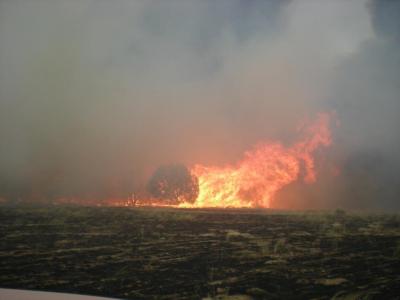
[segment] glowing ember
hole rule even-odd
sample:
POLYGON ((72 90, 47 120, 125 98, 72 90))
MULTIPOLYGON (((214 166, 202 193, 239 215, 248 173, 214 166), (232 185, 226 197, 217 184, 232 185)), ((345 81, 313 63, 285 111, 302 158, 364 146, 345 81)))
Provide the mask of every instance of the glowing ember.
POLYGON ((326 113, 320 113, 314 123, 303 127, 299 129, 304 135, 302 139, 291 147, 285 147, 280 142, 259 144, 251 150, 245 153, 244 158, 235 165, 222 167, 212 167, 200 165, 195 165, 191 170, 192 174, 198 177, 199 183, 199 194, 194 204, 183 203, 178 206, 183 207, 260 207, 269 208, 271 200, 280 189, 299 178, 302 162, 305 168, 304 182, 309 183, 316 181, 316 174, 314 168, 314 159, 313 154, 318 147, 331 145, 331 137, 329 126, 331 115, 326 113))

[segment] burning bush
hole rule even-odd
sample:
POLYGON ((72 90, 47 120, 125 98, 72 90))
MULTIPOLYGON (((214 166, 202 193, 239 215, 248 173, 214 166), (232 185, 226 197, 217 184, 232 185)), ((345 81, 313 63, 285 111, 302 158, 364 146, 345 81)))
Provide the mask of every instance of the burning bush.
POLYGON ((148 182, 147 189, 151 194, 153 196, 163 201, 167 204, 177 204, 185 202, 194 203, 199 193, 199 186, 197 177, 191 174, 187 167, 180 164, 173 165, 161 166, 156 170, 148 182))

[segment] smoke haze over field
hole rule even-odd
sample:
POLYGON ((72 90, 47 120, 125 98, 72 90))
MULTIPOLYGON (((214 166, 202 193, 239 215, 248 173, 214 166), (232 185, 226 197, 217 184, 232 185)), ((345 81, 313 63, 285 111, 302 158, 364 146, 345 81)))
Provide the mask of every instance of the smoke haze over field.
POLYGON ((83 197, 111 198, 126 197, 134 191, 141 190, 152 173, 159 165, 176 163, 221 165, 235 161, 248 149, 259 141, 276 140, 291 143, 299 123, 321 111, 336 111, 341 126, 334 128, 334 146, 320 154, 320 179, 313 187, 297 183, 286 187, 277 198, 275 205, 285 207, 338 207, 384 209, 399 208, 400 136, 400 98, 400 2, 393 0, 370 1, 366 0, 342 1, 242 1, 106 1, 1 0, 0 5, 0 197, 9 198, 53 199, 59 197, 83 197), (333 177, 330 170, 339 167, 339 175, 333 177))

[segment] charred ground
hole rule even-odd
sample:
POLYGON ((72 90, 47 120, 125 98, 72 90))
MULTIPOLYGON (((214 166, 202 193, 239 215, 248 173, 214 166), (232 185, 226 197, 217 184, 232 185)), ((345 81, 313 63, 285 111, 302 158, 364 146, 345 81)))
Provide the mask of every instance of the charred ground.
POLYGON ((342 299, 346 297, 376 299, 398 299, 400 289, 400 216, 380 214, 346 214, 342 212, 292 212, 253 210, 188 210, 148 208, 70 207, 0 207, 0 282, 2 287, 37 289, 109 296, 130 299, 197 299, 205 297, 224 298, 230 295, 246 295, 251 299, 342 299))

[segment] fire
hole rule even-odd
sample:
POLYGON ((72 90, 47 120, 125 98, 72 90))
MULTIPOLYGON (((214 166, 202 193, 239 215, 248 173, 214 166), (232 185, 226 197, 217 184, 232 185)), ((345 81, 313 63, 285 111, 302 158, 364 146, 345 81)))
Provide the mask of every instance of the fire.
POLYGON ((302 134, 303 138, 289 148, 278 142, 257 144, 252 150, 245 152, 243 159, 234 165, 230 165, 223 167, 196 165, 191 169, 192 174, 199 179, 199 194, 194 204, 182 203, 179 207, 261 207, 268 208, 275 194, 286 185, 297 180, 300 176, 302 167, 304 164, 304 182, 313 183, 316 179, 314 152, 319 148, 329 146, 332 142, 329 125, 332 114, 319 113, 315 122, 302 126, 299 130, 302 134))

